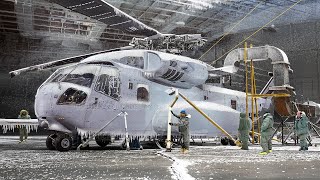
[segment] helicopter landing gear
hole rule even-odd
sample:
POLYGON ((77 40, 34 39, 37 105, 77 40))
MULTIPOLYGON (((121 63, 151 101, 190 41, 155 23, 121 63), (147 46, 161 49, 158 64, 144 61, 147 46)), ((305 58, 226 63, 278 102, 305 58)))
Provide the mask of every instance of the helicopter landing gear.
MULTIPOLYGON (((225 146, 227 145, 236 146, 236 143, 232 140, 227 137, 223 137, 222 139, 221 137, 221 144, 225 146)), ((233 138, 236 139, 238 138, 233 138)))
POLYGON ((222 138, 221 139, 221 144, 225 146, 229 144, 229 139, 226 137, 222 138))
POLYGON ((95 136, 95 140, 97 144, 101 147, 105 147, 107 145, 111 143, 111 136, 107 135, 98 135, 100 136, 95 136))
POLYGON ((56 149, 54 143, 54 141, 57 136, 56 134, 52 134, 48 136, 46 140, 46 147, 50 150, 55 150, 56 149))
POLYGON ((54 145, 56 150, 61 151, 61 152, 70 150, 70 149, 72 145, 72 141, 71 137, 67 134, 63 133, 58 133, 56 138, 54 140, 54 145))

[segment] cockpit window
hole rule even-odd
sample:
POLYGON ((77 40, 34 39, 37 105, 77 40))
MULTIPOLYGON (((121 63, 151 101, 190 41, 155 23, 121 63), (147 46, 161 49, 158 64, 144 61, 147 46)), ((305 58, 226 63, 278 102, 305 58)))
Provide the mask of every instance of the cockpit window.
POLYGON ((72 67, 68 67, 56 70, 47 81, 48 82, 59 82, 68 74, 77 66, 70 66, 72 67))
POLYGON ((52 82, 67 82, 80 85, 81 86, 90 87, 92 83, 99 66, 95 65, 83 64, 84 65, 80 65, 71 67, 61 70, 61 72, 54 77, 53 76, 52 82))
POLYGON ((61 95, 57 103, 57 104, 62 105, 67 105, 82 104, 85 100, 87 98, 87 94, 84 92, 80 90, 76 90, 72 88, 69 88, 61 95))
POLYGON ((95 88, 96 91, 102 93, 111 97, 117 100, 120 98, 120 84, 119 73, 117 69, 112 67, 102 67, 101 70, 100 75, 96 83, 95 88))

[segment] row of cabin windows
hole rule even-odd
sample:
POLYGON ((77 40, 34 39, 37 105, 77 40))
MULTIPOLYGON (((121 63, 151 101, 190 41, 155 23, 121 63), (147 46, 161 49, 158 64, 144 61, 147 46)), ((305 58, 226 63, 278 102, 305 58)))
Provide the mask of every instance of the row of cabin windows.
MULTIPOLYGON (((106 75, 105 74, 100 76, 95 88, 95 90, 111 97, 117 99, 119 99, 120 95, 120 81, 118 77, 106 75)), ((148 90, 144 87, 140 87, 138 88, 137 89, 137 100, 140 101, 148 102, 149 100, 149 94, 148 90)), ((133 89, 133 83, 130 82, 129 85, 128 89, 133 89)))

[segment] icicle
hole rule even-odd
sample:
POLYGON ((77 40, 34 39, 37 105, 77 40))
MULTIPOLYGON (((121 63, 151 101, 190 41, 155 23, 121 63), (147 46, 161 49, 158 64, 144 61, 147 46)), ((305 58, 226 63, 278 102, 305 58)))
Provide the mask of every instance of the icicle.
POLYGON ((7 133, 8 130, 14 132, 15 128, 20 128, 25 127, 28 133, 30 133, 31 130, 36 130, 37 132, 38 124, 38 120, 36 119, 0 119, 0 126, 2 126, 3 132, 3 133, 7 133))

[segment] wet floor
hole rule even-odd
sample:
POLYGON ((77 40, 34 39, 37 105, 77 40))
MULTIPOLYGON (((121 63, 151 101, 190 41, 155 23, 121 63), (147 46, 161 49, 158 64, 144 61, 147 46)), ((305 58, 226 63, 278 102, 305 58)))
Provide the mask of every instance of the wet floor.
POLYGON ((156 150, 138 150, 134 151, 118 150, 100 150, 96 147, 90 147, 95 150, 84 150, 78 151, 74 150, 67 152, 50 151, 45 148, 45 137, 30 137, 28 141, 18 144, 18 137, 0 137, 0 175, 1 179, 171 179, 170 167, 172 162, 158 155, 156 150))
POLYGON ((243 151, 233 146, 203 146, 191 147, 189 154, 180 154, 178 149, 165 153, 158 149, 149 149, 129 151, 118 149, 114 147, 102 150, 94 144, 90 144, 91 149, 78 151, 74 150, 67 152, 50 151, 45 148, 45 137, 33 136, 26 142, 18 144, 18 136, 0 136, 0 179, 232 179, 230 180, 248 179, 320 179, 320 147, 310 147, 308 152, 301 152, 297 146, 275 146, 273 152, 265 156, 257 155, 261 149, 259 146, 250 146, 250 151, 243 151))

